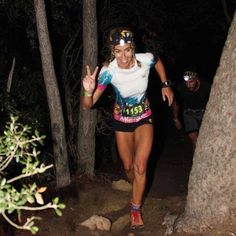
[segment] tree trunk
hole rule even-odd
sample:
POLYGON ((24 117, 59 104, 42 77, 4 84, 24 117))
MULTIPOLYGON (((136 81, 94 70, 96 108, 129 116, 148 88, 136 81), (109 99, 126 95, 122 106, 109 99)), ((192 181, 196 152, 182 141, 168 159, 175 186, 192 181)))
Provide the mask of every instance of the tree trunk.
MULTIPOLYGON (((78 142, 78 166, 77 170, 78 174, 85 174, 89 176, 94 176, 95 156, 95 133, 97 118, 97 110, 93 109, 86 111, 80 106, 79 117, 78 142)), ((82 79, 86 73, 85 68, 86 65, 90 65, 92 71, 94 69, 97 63, 97 29, 96 6, 96 0, 83 0, 83 64, 82 79)), ((82 85, 80 93, 82 97, 82 85)))
POLYGON ((185 231, 183 232, 194 233, 201 232, 212 227, 216 228, 227 224, 236 219, 236 127, 236 111, 235 107, 236 93, 236 15, 235 13, 233 21, 229 30, 228 35, 214 80, 207 108, 200 131, 194 156, 192 169, 190 175, 186 207, 184 213, 176 222, 176 228, 178 232, 185 231))
MULTIPOLYGON (((79 117, 78 142, 78 174, 85 174, 92 177, 94 175, 95 157, 95 133, 97 117, 97 113, 96 109, 93 109, 86 111, 80 106, 79 117)), ((97 30, 96 7, 96 0, 83 0, 83 64, 82 79, 86 73, 85 69, 86 65, 90 65, 92 71, 97 64, 97 30)), ((81 90, 80 92, 82 97, 82 91, 83 89, 81 85, 81 90)))
POLYGON ((56 179, 57 183, 57 187, 63 187, 69 185, 71 180, 70 175, 68 161, 67 147, 66 143, 65 134, 65 129, 62 108, 59 91, 53 63, 52 52, 48 31, 46 13, 45 8, 45 4, 43 0, 34 0, 34 4, 36 15, 36 19, 37 27, 39 42, 39 47, 41 55, 41 58, 43 73, 44 80, 46 88, 47 96, 48 103, 51 121, 51 132, 53 145, 53 149, 55 161, 56 179))

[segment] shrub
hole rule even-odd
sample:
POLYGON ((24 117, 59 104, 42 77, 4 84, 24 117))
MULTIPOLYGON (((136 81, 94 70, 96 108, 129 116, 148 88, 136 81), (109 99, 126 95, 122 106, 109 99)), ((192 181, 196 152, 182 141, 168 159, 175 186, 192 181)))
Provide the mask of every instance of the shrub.
POLYGON ((53 165, 46 165, 40 162, 39 158, 40 152, 38 149, 38 145, 43 143, 44 136, 40 136, 37 130, 33 132, 31 127, 27 125, 23 125, 17 121, 20 119, 11 115, 10 120, 6 125, 3 133, 0 137, 0 214, 3 216, 5 220, 17 229, 28 230, 33 234, 37 233, 39 229, 35 224, 35 220, 41 218, 33 216, 29 218, 20 226, 22 211, 36 211, 50 208, 54 209, 57 215, 61 216, 62 214, 61 210, 65 208, 64 204, 59 202, 58 198, 53 199, 50 203, 45 204, 43 198, 42 193, 46 191, 46 187, 38 187, 35 181, 30 184, 24 184, 22 180, 28 177, 43 173, 48 169, 53 167, 53 165), (13 162, 14 162, 21 167, 20 173, 18 175, 9 177, 8 173, 8 169, 13 162), (8 215, 16 211, 18 218, 19 224, 12 221, 8 215), (15 182, 20 183, 20 187, 16 187, 15 182))

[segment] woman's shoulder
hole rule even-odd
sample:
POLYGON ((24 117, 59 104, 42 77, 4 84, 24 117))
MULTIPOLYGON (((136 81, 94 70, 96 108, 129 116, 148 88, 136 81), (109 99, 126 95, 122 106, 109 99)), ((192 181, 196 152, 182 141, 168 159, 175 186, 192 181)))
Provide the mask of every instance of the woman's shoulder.
POLYGON ((146 52, 148 53, 136 53, 135 55, 137 59, 141 61, 146 61, 151 60, 155 57, 154 56, 152 53, 146 52))
POLYGON ((155 64, 155 59, 153 54, 151 53, 138 53, 136 54, 135 55, 136 59, 142 63, 140 64, 145 64, 149 66, 153 66, 151 65, 155 64))
POLYGON ((101 71, 109 71, 113 66, 112 67, 112 62, 105 62, 102 66, 101 71))
POLYGON ((105 73, 108 74, 112 75, 115 69, 116 64, 115 64, 114 60, 110 62, 105 62, 102 67, 100 71, 100 75, 105 73))

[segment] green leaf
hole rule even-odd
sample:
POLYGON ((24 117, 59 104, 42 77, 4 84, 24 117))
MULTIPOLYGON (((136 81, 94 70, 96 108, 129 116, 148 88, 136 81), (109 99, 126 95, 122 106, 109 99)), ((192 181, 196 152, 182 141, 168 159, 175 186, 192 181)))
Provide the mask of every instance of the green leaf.
POLYGON ((1 187, 3 187, 6 183, 6 178, 3 178, 1 182, 1 187))
POLYGON ((16 210, 14 209, 16 208, 12 207, 8 209, 8 213, 10 214, 16 210))
POLYGON ((58 216, 62 216, 62 212, 60 210, 56 208, 55 211, 58 216))
POLYGON ((58 203, 58 208, 61 209, 65 209, 66 205, 64 203, 60 203, 59 205, 58 203))
POLYGON ((59 202, 59 198, 57 197, 53 199, 53 203, 56 204, 60 203, 59 202))
POLYGON ((4 209, 8 206, 7 205, 6 203, 0 203, 0 209, 4 209))
POLYGON ((26 197, 28 202, 32 204, 33 202, 34 204, 35 200, 33 196, 29 195, 26 197))
POLYGON ((39 137, 39 133, 38 130, 35 130, 35 133, 36 137, 39 137))
POLYGON ((30 229, 32 234, 36 234, 39 230, 40 229, 36 226, 32 226, 30 229))
POLYGON ((5 196, 5 193, 2 191, 0 191, 0 202, 3 201, 3 197, 5 196))
POLYGON ((18 204, 16 205, 20 206, 24 205, 26 202, 26 200, 24 199, 22 199, 16 203, 18 204))

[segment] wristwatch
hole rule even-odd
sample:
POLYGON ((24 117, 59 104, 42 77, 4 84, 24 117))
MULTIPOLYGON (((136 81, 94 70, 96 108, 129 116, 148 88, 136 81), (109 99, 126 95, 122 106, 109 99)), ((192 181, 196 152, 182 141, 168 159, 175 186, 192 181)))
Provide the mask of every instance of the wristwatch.
POLYGON ((167 80, 161 83, 162 87, 162 88, 171 87, 173 84, 173 82, 169 80, 167 80))

